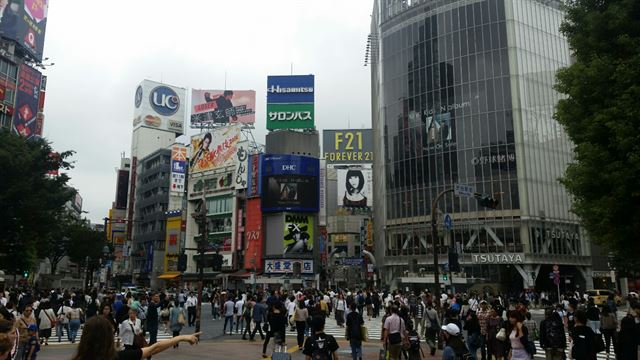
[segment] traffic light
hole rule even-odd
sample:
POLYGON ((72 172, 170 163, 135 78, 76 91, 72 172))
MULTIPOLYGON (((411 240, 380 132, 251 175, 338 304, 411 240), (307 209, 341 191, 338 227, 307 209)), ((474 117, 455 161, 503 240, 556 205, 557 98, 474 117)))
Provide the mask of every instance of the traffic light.
POLYGON ((448 274, 444 274, 442 275, 443 281, 448 281, 448 274))
POLYGON ((182 272, 186 271, 187 265, 187 255, 185 254, 180 254, 178 260, 178 271, 182 272))
POLYGON ((29 274, 29 272, 28 271, 24 271, 23 276, 24 278, 28 278, 29 274))
POLYGON ((460 272, 459 256, 456 252, 450 251, 448 254, 448 259, 449 267, 450 271, 455 272, 460 272))
POLYGON ((212 271, 221 271, 223 260, 223 256, 219 254, 213 254, 212 265, 212 271))
POLYGON ((496 209, 499 204, 499 200, 497 200, 489 196, 484 196, 478 199, 478 201, 479 205, 483 207, 492 209, 496 209))

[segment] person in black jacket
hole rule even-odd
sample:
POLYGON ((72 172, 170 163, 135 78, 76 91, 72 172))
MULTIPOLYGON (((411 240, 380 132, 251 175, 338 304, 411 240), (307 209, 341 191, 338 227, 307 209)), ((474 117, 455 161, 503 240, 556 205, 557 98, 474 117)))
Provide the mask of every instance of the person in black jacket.
POLYGON ((276 345, 285 345, 286 329, 288 323, 287 314, 283 304, 277 299, 272 305, 270 310, 267 316, 267 320, 269 324, 269 328, 267 332, 265 340, 263 344, 263 352, 262 357, 267 358, 266 351, 270 340, 273 336, 276 345))
POLYGON ((586 326, 587 320, 587 316, 585 312, 581 310, 577 310, 574 316, 575 326, 570 336, 573 342, 573 346, 571 352, 571 358, 577 360, 596 360, 596 336, 590 327, 586 326))
POLYGON ((477 352, 480 348, 482 344, 481 337, 481 332, 479 320, 474 310, 469 310, 465 320, 464 330, 467 330, 467 339, 466 344, 471 356, 475 360, 477 360, 477 352))
POLYGON ((558 313, 552 308, 547 308, 545 312, 545 318, 540 325, 540 346, 545 352, 546 360, 562 360, 564 357, 564 353, 566 346, 566 335, 565 335, 563 322, 558 313))
POLYGON ((356 303, 352 303, 350 306, 350 312, 347 316, 346 321, 346 330, 347 340, 349 340, 353 359, 362 359, 362 344, 363 338, 362 334, 361 327, 364 323, 362 315, 356 311, 357 307, 356 303))
POLYGON ((637 337, 636 330, 636 324, 633 316, 625 316, 620 323, 620 330, 617 336, 617 340, 615 345, 616 360, 638 360, 638 342, 640 341, 637 337))

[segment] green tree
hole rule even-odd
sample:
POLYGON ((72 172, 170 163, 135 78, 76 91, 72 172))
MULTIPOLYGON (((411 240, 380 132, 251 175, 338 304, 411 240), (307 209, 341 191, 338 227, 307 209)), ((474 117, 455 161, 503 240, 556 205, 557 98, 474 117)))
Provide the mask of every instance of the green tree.
POLYGON ((33 139, 27 140, 6 130, 0 130, 0 163, 2 167, 0 179, 0 237, 0 268, 14 274, 26 270, 30 270, 37 261, 38 251, 49 237, 52 223, 64 209, 64 204, 75 196, 75 190, 67 186, 69 178, 64 172, 56 176, 49 175, 50 172, 68 170, 72 168, 72 164, 67 160, 72 156, 73 150, 54 154, 50 144, 44 139, 33 139))
POLYGON ((555 118, 563 126, 574 145, 575 160, 569 165, 561 182, 573 197, 572 211, 579 216, 584 227, 592 239, 604 245, 617 254, 638 254, 640 250, 640 27, 640 0, 576 0, 568 2, 566 18, 560 29, 567 36, 575 61, 572 65, 560 71, 557 76, 556 90, 567 96, 557 104, 555 118))

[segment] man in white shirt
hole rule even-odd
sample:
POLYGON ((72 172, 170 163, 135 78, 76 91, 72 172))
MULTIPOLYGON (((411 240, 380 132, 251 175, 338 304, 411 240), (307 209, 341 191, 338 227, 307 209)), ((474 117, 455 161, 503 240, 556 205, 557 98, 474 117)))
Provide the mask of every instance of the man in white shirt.
POLYGON ((231 296, 224 304, 223 311, 225 318, 225 322, 223 328, 223 333, 226 334, 227 323, 229 323, 229 331, 228 335, 231 335, 233 330, 233 320, 234 314, 235 304, 231 298, 231 296))
POLYGON ((243 312, 244 308, 244 301, 242 297, 239 297, 235 304, 235 317, 236 329, 236 333, 240 333, 244 332, 244 323, 242 317, 243 312))
POLYGON ((197 299, 193 293, 190 293, 186 301, 186 305, 188 317, 188 326, 191 326, 190 327, 195 325, 196 315, 196 311, 197 299))
POLYGON ((287 310, 287 318, 290 325, 290 331, 295 331, 295 323, 294 321, 292 325, 291 317, 294 315, 296 309, 296 305, 295 298, 292 294, 287 300, 286 306, 287 310))

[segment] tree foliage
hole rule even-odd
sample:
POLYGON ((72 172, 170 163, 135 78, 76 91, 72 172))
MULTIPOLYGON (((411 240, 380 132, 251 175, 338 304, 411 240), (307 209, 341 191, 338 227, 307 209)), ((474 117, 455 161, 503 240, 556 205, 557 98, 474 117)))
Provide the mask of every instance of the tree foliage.
POLYGON ((2 167, 2 174, 0 178, 0 236, 0 268, 12 273, 31 269, 38 259, 38 249, 43 247, 49 237, 56 218, 64 211, 65 203, 75 195, 75 190, 67 186, 69 178, 65 173, 55 176, 48 175, 50 172, 72 169, 72 164, 67 160, 72 156, 73 151, 62 152, 55 156, 49 143, 43 139, 27 139, 4 130, 0 130, 0 163, 2 167))
POLYGON ((617 253, 638 254, 640 250, 640 0, 576 0, 568 3, 566 18, 560 29, 567 37, 576 62, 558 73, 556 89, 567 96, 557 104, 555 118, 564 128, 574 144, 575 161, 571 163, 561 181, 573 197, 572 211, 577 214, 591 238, 617 253))

